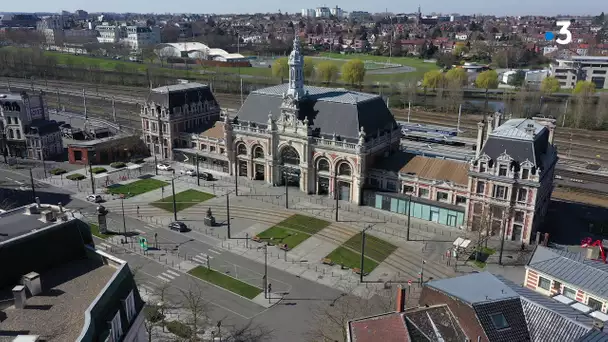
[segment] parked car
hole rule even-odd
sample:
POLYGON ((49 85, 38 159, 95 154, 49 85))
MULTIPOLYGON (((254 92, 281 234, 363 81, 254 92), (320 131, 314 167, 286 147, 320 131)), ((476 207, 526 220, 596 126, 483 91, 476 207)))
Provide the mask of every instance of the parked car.
POLYGON ((215 179, 214 178, 212 174, 207 172, 203 172, 198 175, 199 177, 200 178, 207 181, 211 181, 215 179))
POLYGON ((172 169, 172 168, 169 164, 163 163, 161 163, 157 165, 157 169, 164 171, 171 171, 172 169))
POLYGON ((99 203, 103 201, 102 197, 100 195, 96 194, 92 194, 87 196, 87 201, 95 203, 99 203))
POLYGON ((174 230, 181 232, 187 232, 188 230, 188 229, 186 224, 180 221, 174 221, 169 224, 169 229, 174 230))
POLYGON ((196 171, 192 169, 184 169, 180 170, 180 173, 184 175, 191 176, 196 176, 196 171))

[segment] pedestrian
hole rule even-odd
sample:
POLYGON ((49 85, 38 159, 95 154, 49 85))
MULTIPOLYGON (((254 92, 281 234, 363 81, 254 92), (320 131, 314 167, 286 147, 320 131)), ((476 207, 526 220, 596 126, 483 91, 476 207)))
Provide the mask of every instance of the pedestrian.
POLYGON ((139 212, 140 207, 138 205, 137 207, 137 216, 140 217, 139 212))

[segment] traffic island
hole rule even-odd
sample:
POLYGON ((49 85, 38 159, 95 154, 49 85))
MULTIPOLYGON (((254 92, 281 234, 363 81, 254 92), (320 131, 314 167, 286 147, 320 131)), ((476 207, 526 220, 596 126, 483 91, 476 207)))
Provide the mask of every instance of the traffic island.
POLYGON ((252 300, 264 291, 259 288, 241 281, 237 279, 209 268, 198 266, 188 271, 189 274, 204 281, 215 285, 246 298, 252 300))
POLYGON ((165 186, 170 184, 156 179, 150 178, 145 179, 141 179, 127 184, 121 185, 113 185, 106 188, 109 194, 117 195, 121 194, 126 196, 124 197, 131 197, 135 196, 158 189, 165 186))
MULTIPOLYGON (((347 268, 360 271, 361 257, 361 234, 357 234, 349 239, 344 244, 333 251, 322 260, 325 264, 331 263, 339 265, 343 268, 347 268)), ((364 275, 370 273, 391 254, 398 248, 394 245, 374 236, 366 235, 365 243, 364 275)))
MULTIPOLYGON (((178 212, 193 206, 200 203, 204 202, 215 197, 214 195, 207 193, 191 189, 178 193, 175 196, 176 211, 178 212)), ((169 212, 173 212, 173 205, 174 197, 170 196, 155 202, 152 202, 151 205, 165 210, 169 212)))
POLYGON ((99 227, 97 224, 89 224, 91 234, 101 239, 106 239, 112 235, 106 234, 104 234, 100 232, 99 227))
POLYGON ((280 222, 274 226, 258 234, 254 237, 254 241, 262 242, 265 241, 275 244, 280 245, 281 249, 290 250, 294 248, 312 236, 331 224, 330 222, 312 217, 296 214, 280 222))

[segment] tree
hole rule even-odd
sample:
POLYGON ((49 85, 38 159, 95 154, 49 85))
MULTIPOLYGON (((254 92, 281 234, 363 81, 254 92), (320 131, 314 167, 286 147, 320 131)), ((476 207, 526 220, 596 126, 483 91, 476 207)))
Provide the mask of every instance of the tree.
POLYGON ((486 70, 488 71, 481 72, 477 77, 475 81, 476 87, 478 88, 485 89, 487 94, 488 89, 496 89, 498 86, 498 75, 496 71, 492 70, 486 70))
MULTIPOLYGON (((157 329, 162 328, 163 332, 165 329, 165 320, 167 315, 172 308, 171 303, 172 298, 170 296, 168 291, 169 287, 169 283, 163 283, 163 284, 155 288, 153 292, 147 295, 146 306, 144 309, 145 313, 145 319, 144 324, 148 337, 148 342, 152 342, 155 335, 156 337, 157 329)), ((138 281, 137 273, 134 273, 134 277, 137 283, 138 281)))
POLYGON ((468 52, 468 48, 464 45, 456 45, 452 51, 452 54, 455 56, 459 57, 468 52))
POLYGON ((289 74, 289 69, 288 60, 285 56, 284 58, 280 58, 276 60, 275 61, 272 65, 272 74, 273 76, 281 79, 281 82, 283 82, 284 78, 287 78, 289 74))
POLYGON ((468 82, 468 76, 465 70, 461 68, 455 68, 448 70, 445 76, 446 81, 454 85, 465 86, 468 82))
POLYGON ((312 57, 305 57, 304 60, 304 65, 303 70, 305 79, 309 79, 312 80, 314 73, 315 69, 315 65, 312 57))
POLYGON ((320 82, 329 83, 334 82, 337 78, 339 70, 336 64, 330 61, 325 61, 320 63, 316 66, 316 70, 315 75, 320 82))
POLYGON ((587 96, 594 94, 596 89, 594 83, 590 81, 578 81, 576 84, 575 88, 573 91, 574 94, 581 94, 587 96))
POLYGON ((608 94, 604 93, 602 93, 599 97, 597 106, 596 107, 596 113, 595 128, 598 129, 603 129, 606 119, 608 119, 608 94))
POLYGON ((542 81, 541 86, 541 91, 544 93, 549 95, 558 92, 560 88, 560 84, 558 79, 554 77, 550 76, 552 77, 547 77, 542 81))
POLYGON ((437 70, 431 70, 433 71, 426 72, 423 77, 422 86, 425 88, 437 89, 443 86, 444 79, 444 75, 441 71, 437 70))
POLYGON ((352 85, 356 84, 360 85, 364 82, 365 74, 366 73, 364 64, 361 60, 357 59, 352 59, 345 63, 342 67, 342 79, 346 82, 352 85))
POLYGON ((208 313, 210 312, 208 303, 204 298, 205 294, 203 289, 198 283, 192 282, 187 290, 179 289, 182 299, 181 304, 181 308, 187 312, 187 316, 184 323, 188 326, 191 335, 189 340, 194 341, 198 341, 198 334, 205 332, 203 331, 209 323, 208 313))

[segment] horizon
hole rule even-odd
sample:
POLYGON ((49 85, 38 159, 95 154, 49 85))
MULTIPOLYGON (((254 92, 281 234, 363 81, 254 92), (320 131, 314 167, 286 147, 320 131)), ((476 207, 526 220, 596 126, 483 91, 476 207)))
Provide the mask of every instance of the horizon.
MULTIPOLYGON (((5 3, 6 8, 0 8, 0 13, 14 14, 39 13, 60 13, 64 10, 72 13, 77 10, 84 10, 92 14, 111 13, 119 14, 128 13, 147 15, 171 15, 194 14, 232 15, 275 14, 279 12, 292 14, 301 13, 301 9, 321 7, 339 7, 346 12, 359 11, 366 11, 372 13, 416 13, 419 5, 403 6, 395 7, 391 0, 382 0, 373 6, 366 2, 359 0, 350 1, 347 8, 338 4, 312 4, 298 8, 291 4, 286 7, 279 0, 265 0, 261 3, 214 3, 204 6, 192 0, 183 0, 179 4, 162 2, 154 3, 148 3, 138 0, 127 2, 111 0, 92 6, 78 6, 84 4, 79 1, 71 0, 57 0, 51 3, 34 0, 26 3, 5 3), (189 8, 189 11, 175 10, 177 7, 189 8), (147 7, 147 11, 140 10, 147 7)), ((462 15, 491 15, 500 17, 509 16, 596 16, 606 9, 601 6, 600 1, 583 1, 589 3, 582 6, 580 3, 561 0, 555 1, 546 0, 532 3, 521 0, 515 0, 510 3, 507 10, 499 3, 489 3, 483 0, 470 0, 465 3, 456 3, 440 0, 428 5, 420 4, 423 15, 437 14, 448 15, 455 13, 462 15)))

